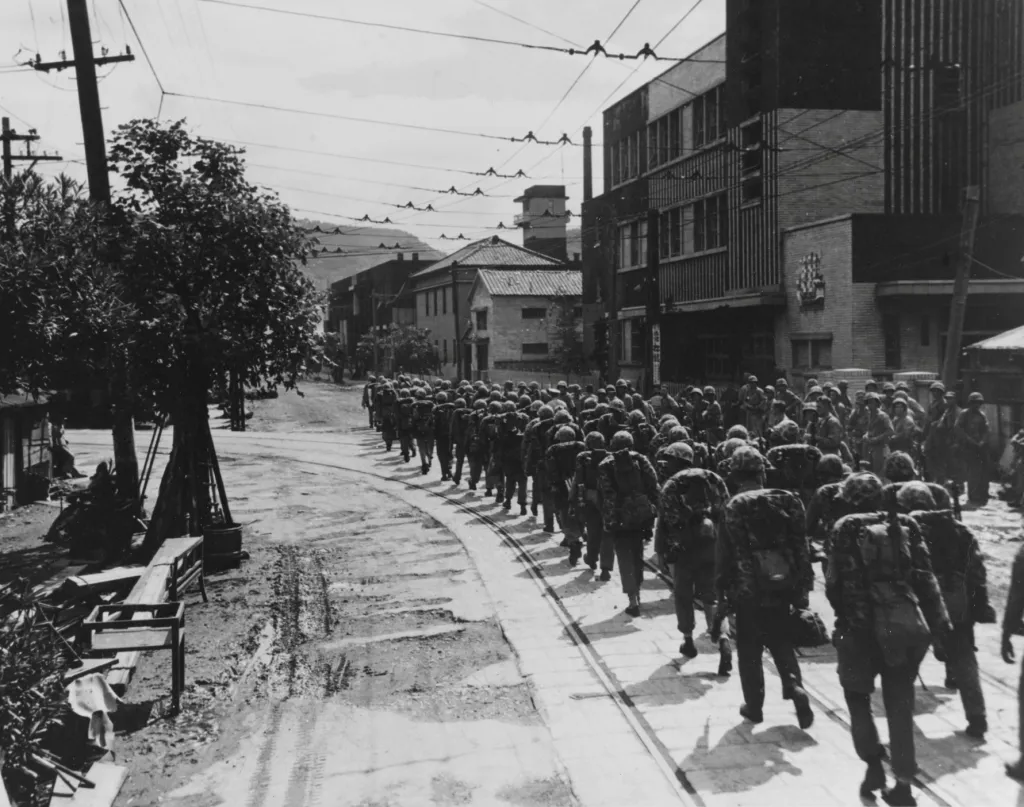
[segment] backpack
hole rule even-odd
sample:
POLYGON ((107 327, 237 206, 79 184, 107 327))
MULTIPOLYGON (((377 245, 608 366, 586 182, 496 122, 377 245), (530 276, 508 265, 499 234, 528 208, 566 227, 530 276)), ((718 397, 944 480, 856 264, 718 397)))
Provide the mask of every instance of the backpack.
POLYGON ((800 583, 795 554, 791 545, 792 520, 794 512, 803 512, 803 507, 796 495, 784 490, 763 489, 734 498, 733 502, 742 508, 743 521, 749 541, 748 550, 754 587, 763 605, 788 604, 799 587, 800 583))
POLYGON ((606 449, 595 449, 587 452, 584 464, 584 492, 583 497, 585 502, 595 507, 600 508, 600 497, 598 489, 598 465, 609 455, 606 449))
POLYGON ((968 587, 967 572, 970 559, 970 543, 964 540, 960 533, 960 525, 954 520, 951 511, 916 511, 910 514, 921 528, 922 536, 928 546, 932 561, 934 573, 939 585, 951 621, 955 624, 972 623, 971 599, 968 587))
POLYGON ((617 494, 616 511, 618 515, 618 530, 645 530, 653 524, 656 514, 656 509, 644 491, 643 478, 639 462, 629 449, 624 449, 613 454, 613 476, 617 494))
POLYGON ((916 595, 910 585, 911 563, 911 549, 908 529, 893 512, 887 517, 880 514, 862 524, 857 541, 865 587, 869 599, 874 635, 886 664, 895 667, 919 663, 927 651, 931 636, 916 595))

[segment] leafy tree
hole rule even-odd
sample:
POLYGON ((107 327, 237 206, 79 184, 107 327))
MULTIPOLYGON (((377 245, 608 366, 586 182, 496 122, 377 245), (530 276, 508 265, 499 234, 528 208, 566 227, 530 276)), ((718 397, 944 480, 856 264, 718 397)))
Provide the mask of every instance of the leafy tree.
POLYGON ((393 325, 378 334, 368 333, 361 337, 356 347, 356 356, 359 362, 367 367, 374 367, 374 342, 377 346, 378 361, 381 366, 373 368, 378 371, 403 372, 426 374, 434 372, 440 367, 441 359, 437 346, 429 338, 430 330, 410 325, 393 325))
POLYGON ((588 365, 582 337, 582 318, 576 314, 577 305, 574 298, 559 298, 554 302, 555 314, 555 342, 553 355, 561 371, 567 376, 586 372, 588 365))
POLYGON ((6 214, 0 222, 5 231, 0 242, 0 395, 20 390, 35 393, 43 390, 69 387, 88 380, 89 371, 108 370, 112 347, 122 338, 130 310, 118 298, 116 282, 106 262, 110 240, 99 211, 88 200, 81 184, 63 176, 48 181, 31 172, 16 175, 10 183, 0 182, 0 209, 6 214))
POLYGON ((146 541, 152 549, 166 536, 207 526, 218 508, 209 495, 209 475, 215 463, 207 416, 207 400, 212 380, 236 372, 244 386, 257 390, 294 387, 306 368, 309 357, 319 355, 321 298, 297 264, 305 262, 307 240, 277 196, 247 182, 242 150, 189 134, 183 121, 168 123, 137 119, 116 130, 110 150, 111 170, 120 175, 125 186, 113 199, 122 298, 134 308, 133 328, 124 347, 130 354, 130 384, 140 401, 170 415, 174 424, 174 445, 146 541))

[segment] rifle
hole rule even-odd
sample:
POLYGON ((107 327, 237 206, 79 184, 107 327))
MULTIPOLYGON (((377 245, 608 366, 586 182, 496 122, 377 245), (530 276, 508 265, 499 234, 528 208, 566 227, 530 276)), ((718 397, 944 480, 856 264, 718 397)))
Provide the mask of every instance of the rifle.
POLYGON ((960 482, 956 480, 953 480, 950 485, 950 492, 953 503, 953 510, 955 519, 958 521, 962 521, 962 509, 960 499, 962 491, 962 486, 960 482))

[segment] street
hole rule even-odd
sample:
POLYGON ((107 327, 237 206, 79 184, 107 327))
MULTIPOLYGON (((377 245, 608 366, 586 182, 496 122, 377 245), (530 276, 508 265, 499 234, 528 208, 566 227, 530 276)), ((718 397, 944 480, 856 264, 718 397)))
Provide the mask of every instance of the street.
MULTIPOLYGON (((717 658, 706 635, 697 640, 700 656, 682 660, 669 588, 648 569, 642 618, 628 619, 617 581, 601 585, 589 569, 569 567, 555 537, 543 534, 532 517, 511 516, 477 494, 455 489, 384 451, 378 435, 366 428, 358 389, 309 383, 302 399, 291 393, 258 404, 248 432, 214 431, 237 521, 246 524, 249 545, 266 541, 278 553, 285 577, 274 593, 288 605, 275 610, 249 688, 201 759, 166 781, 177 783, 165 793, 133 798, 131 804, 358 805, 473 804, 570 805, 801 805, 856 804, 862 765, 854 754, 832 647, 804 652, 801 666, 818 718, 805 733, 769 678, 764 723, 756 727, 741 719, 739 679, 716 676, 717 658)), ((922 805, 1024 805, 1024 793, 1001 769, 1016 757, 1016 669, 999 660, 997 625, 977 631, 991 730, 984 744, 965 738, 959 697, 943 688, 944 668, 930 656, 923 666, 916 710, 922 805)), ((1006 573, 988 545, 1010 531, 1017 516, 995 505, 966 519, 981 523, 993 577, 1006 573)), ((83 469, 102 456, 108 436, 94 432, 74 432, 70 437, 83 469)), ((811 604, 832 624, 820 583, 811 604)), ((874 713, 885 715, 878 695, 874 713)))

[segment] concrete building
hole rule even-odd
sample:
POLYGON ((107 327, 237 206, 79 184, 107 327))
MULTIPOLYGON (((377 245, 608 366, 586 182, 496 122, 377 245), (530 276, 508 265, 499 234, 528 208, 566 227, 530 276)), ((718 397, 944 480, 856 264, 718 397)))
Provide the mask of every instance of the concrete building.
POLYGON ((959 240, 963 191, 967 185, 981 186, 982 204, 965 342, 1023 323, 1024 194, 1016 180, 1024 160, 1024 76, 1007 55, 1024 53, 1024 0, 994 4, 931 0, 880 0, 843 4, 790 0, 727 0, 727 32, 604 111, 604 193, 583 203, 584 302, 596 346, 609 345, 609 376, 648 366, 648 318, 660 319, 661 340, 675 349, 662 355, 660 374, 665 380, 737 380, 745 370, 766 378, 781 370, 795 377, 853 365, 885 377, 901 370, 936 371, 941 360, 959 240))
POLYGON ((415 324, 415 301, 408 281, 410 276, 441 256, 431 251, 422 259, 420 253, 412 253, 408 258, 404 252, 397 252, 393 258, 331 284, 328 307, 327 331, 340 334, 342 347, 351 354, 361 337, 370 332, 375 324, 380 327, 392 324, 415 324))
POLYGON ((472 286, 469 297, 470 333, 466 345, 470 354, 473 378, 488 378, 490 371, 525 371, 545 373, 559 370, 557 355, 568 319, 577 323, 578 336, 582 339, 582 274, 580 270, 508 270, 480 269, 472 286))
POLYGON ((442 358, 442 371, 445 375, 469 378, 472 371, 471 351, 463 349, 461 342, 468 334, 470 326, 469 294, 481 269, 510 269, 565 270, 565 263, 547 255, 507 242, 495 235, 470 244, 442 259, 412 274, 409 280, 415 299, 416 325, 429 330, 442 358))
POLYGON ((565 187, 560 185, 536 185, 526 189, 522 195, 513 200, 517 203, 522 203, 522 212, 515 216, 514 223, 523 230, 524 237, 523 244, 527 248, 547 255, 563 263, 568 261, 567 246, 567 229, 568 215, 566 211, 566 203, 568 198, 565 194, 565 187))

